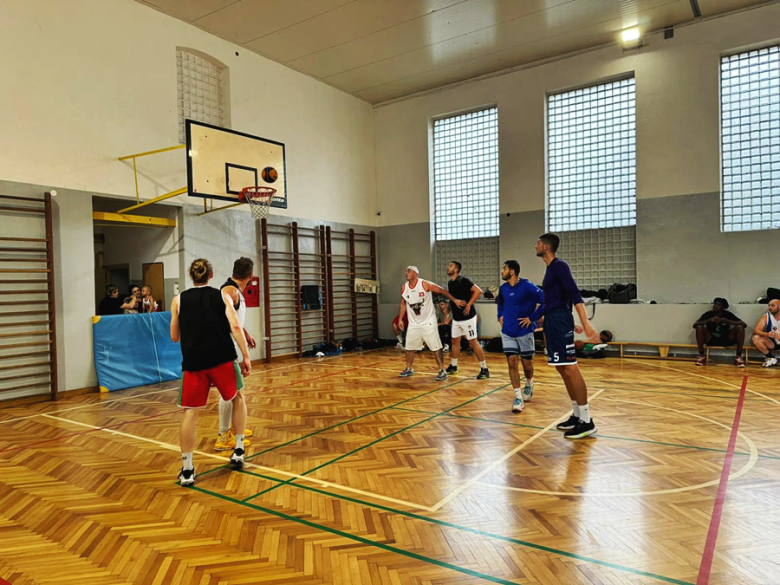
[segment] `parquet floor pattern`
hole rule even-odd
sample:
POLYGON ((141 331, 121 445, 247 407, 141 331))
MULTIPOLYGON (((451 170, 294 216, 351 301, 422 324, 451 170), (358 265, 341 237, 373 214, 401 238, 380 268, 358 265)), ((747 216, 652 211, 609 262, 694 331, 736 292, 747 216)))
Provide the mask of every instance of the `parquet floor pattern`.
POLYGON ((570 405, 558 375, 538 359, 535 398, 519 416, 510 411, 512 396, 503 356, 489 356, 492 379, 477 382, 475 359, 463 356, 460 375, 437 384, 430 355, 420 354, 415 378, 398 379, 404 356, 392 349, 326 359, 281 362, 255 368, 246 391, 253 437, 247 466, 241 473, 226 469, 224 455, 212 451, 217 432, 216 393, 200 418, 196 486, 185 490, 173 481, 179 468, 177 384, 66 398, 59 402, 0 408, 0 577, 14 585, 59 583, 120 584, 418 584, 512 583, 553 584, 696 583, 743 376, 749 374, 748 387, 710 583, 780 583, 780 439, 780 371, 617 359, 582 363, 599 432, 593 439, 569 443, 553 428, 558 419, 568 417, 570 405))

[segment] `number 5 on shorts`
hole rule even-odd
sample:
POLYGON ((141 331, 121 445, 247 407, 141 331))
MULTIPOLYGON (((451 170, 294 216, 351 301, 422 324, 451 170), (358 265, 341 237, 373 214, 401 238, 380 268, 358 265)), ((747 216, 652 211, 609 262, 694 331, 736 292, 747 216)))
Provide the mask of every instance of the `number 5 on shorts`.
POLYGON ((555 362, 559 362, 559 357, 558 352, 555 352, 553 355, 553 361, 555 362))

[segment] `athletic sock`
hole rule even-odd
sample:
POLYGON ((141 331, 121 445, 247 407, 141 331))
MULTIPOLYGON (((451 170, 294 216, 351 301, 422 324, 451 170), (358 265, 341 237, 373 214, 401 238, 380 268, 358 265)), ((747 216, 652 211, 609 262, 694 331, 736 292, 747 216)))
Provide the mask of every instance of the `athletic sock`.
POLYGON ((572 408, 573 416, 578 417, 579 419, 580 413, 580 408, 576 401, 572 401, 572 408))
POLYGON ((401 335, 400 334, 396 336, 399 343, 403 344, 403 339, 401 335))
POLYGON ((586 423, 590 423, 591 419, 589 409, 589 403, 584 405, 579 405, 579 417, 582 422, 586 423))
POLYGON ((451 365, 455 367, 457 367, 458 363, 458 359, 454 358, 451 358, 451 365))
POLYGON ((235 449, 244 449, 244 434, 240 434, 242 435, 236 435, 236 445, 235 449))
POLYGON ((529 386, 533 386, 533 378, 527 378, 526 380, 526 384, 529 386))
POLYGON ((480 363, 480 367, 484 369, 487 369, 487 365, 486 361, 481 361, 480 363))
POLYGON ((220 398, 218 407, 219 413, 219 430, 220 434, 223 434, 229 430, 231 425, 232 419, 233 405, 232 401, 227 401, 221 398, 220 398))
POLYGON ((775 357, 771 351, 764 355, 765 358, 770 358, 774 359, 775 357))
POLYGON ((515 396, 522 401, 523 397, 522 396, 522 388, 514 388, 515 396))
POLYGON ((187 453, 182 453, 182 459, 183 463, 182 465, 184 470, 194 470, 193 459, 193 455, 192 451, 187 453))

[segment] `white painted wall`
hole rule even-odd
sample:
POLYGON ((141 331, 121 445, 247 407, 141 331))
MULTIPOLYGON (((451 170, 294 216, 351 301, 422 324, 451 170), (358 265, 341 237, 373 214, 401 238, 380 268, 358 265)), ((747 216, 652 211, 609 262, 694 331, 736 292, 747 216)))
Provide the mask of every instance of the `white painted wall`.
POLYGON ((381 226, 430 221, 429 201, 428 128, 430 118, 495 104, 499 110, 500 178, 501 213, 540 210, 545 207, 545 102, 546 94, 633 72, 637 82, 637 198, 647 198, 718 192, 720 183, 719 150, 719 56, 746 47, 779 39, 780 5, 773 5, 676 29, 674 39, 664 40, 660 33, 647 38, 648 47, 625 54, 620 46, 611 47, 541 66, 474 82, 376 108, 377 189, 381 226))
MULTIPOLYGON (((373 111, 369 104, 131 0, 8 0, 0 3, 0 66, 4 72, 0 90, 0 128, 0 179, 134 197, 132 166, 116 161, 118 156, 177 144, 178 136, 175 47, 194 48, 229 66, 232 128, 286 143, 289 205, 287 216, 376 225, 373 111)), ((182 150, 140 160, 142 198, 149 198, 186 185, 184 155, 182 150)))

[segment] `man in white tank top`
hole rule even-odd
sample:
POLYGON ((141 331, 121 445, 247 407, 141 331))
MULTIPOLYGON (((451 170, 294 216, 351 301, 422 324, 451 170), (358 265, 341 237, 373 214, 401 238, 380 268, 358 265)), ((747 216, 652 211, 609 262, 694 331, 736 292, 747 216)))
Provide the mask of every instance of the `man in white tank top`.
POLYGON ((403 330, 404 314, 408 317, 408 326, 405 346, 407 368, 400 374, 400 378, 414 375, 413 364, 417 352, 423 348, 424 342, 433 354, 439 368, 439 372, 436 380, 441 381, 447 379, 447 374, 444 369, 441 353, 442 346, 438 333, 438 325, 434 303, 433 294, 442 295, 460 307, 465 306, 466 302, 455 298, 449 293, 434 283, 418 278, 418 270, 416 266, 409 266, 406 270, 406 282, 402 289, 398 323, 399 328, 403 330))
POLYGON ((765 359, 763 367, 768 368, 776 365, 778 360, 773 353, 774 350, 780 350, 780 300, 774 299, 769 302, 768 307, 768 312, 762 316, 754 330, 753 343, 756 348, 763 354, 765 359))
MULTIPOLYGON (((249 349, 255 349, 256 342, 245 328, 246 306, 243 292, 248 283, 253 277, 253 269, 254 265, 251 259, 242 257, 235 261, 231 278, 224 283, 221 288, 222 292, 230 296, 233 301, 233 305, 235 309, 249 349)), ((229 451, 235 448, 236 441, 235 430, 231 427, 232 419, 233 403, 220 398, 219 407, 219 435, 215 445, 215 451, 229 451)), ((251 430, 245 428, 244 436, 248 438, 253 434, 251 430)), ((238 349, 238 343, 233 339, 234 346, 238 349)), ((245 447, 249 445, 249 440, 244 440, 245 447)))

